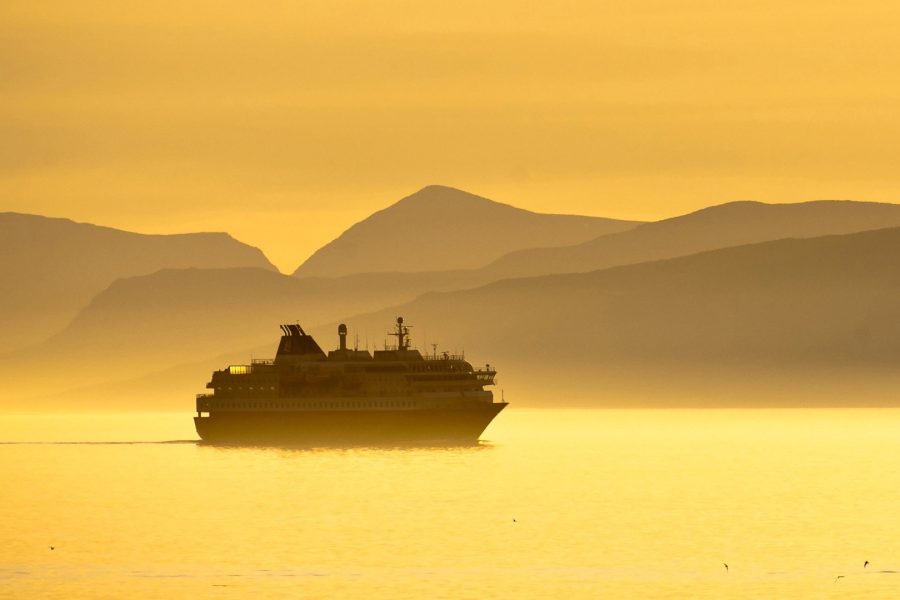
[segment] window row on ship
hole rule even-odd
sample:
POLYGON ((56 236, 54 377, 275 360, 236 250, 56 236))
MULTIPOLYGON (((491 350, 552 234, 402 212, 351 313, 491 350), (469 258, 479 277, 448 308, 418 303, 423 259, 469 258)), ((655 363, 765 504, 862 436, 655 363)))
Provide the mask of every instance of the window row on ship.
MULTIPOLYGON (((214 388, 216 395, 227 397, 236 395, 247 394, 269 396, 277 396, 276 387, 258 387, 250 386, 246 388, 240 386, 234 387, 228 386, 214 388)), ((361 389, 355 388, 346 391, 343 395, 356 395, 360 394, 381 396, 405 391, 408 387, 400 385, 392 388, 371 386, 361 389)), ((297 389, 287 387, 282 389, 282 395, 297 395, 306 391, 306 395, 316 395, 316 388, 310 387, 304 390, 305 385, 297 389)), ((460 392, 460 387, 446 387, 428 386, 428 390, 434 392, 460 392)), ((472 389, 482 389, 478 387, 472 389)))
POLYGON ((409 400, 393 400, 389 401, 353 401, 349 402, 319 401, 311 402, 307 401, 271 402, 219 401, 217 408, 222 409, 301 409, 346 409, 350 408, 357 409, 392 408, 412 408, 417 404, 409 400))

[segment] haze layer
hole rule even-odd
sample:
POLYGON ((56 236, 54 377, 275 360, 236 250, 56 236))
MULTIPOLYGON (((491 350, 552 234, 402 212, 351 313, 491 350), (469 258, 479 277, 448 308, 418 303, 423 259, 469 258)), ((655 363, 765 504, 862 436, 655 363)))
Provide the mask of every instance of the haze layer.
POLYGON ((262 249, 285 272, 372 211, 430 182, 445 182, 532 210, 652 221, 738 198, 778 202, 834 198, 888 201, 900 197, 900 178, 893 161, 900 141, 900 114, 897 110, 900 8, 888 0, 727 3, 638 1, 533 3, 460 1, 451 4, 402 2, 184 3, 166 0, 152 4, 9 0, 0 11, 0 209, 57 216, 152 233, 223 230, 262 249))

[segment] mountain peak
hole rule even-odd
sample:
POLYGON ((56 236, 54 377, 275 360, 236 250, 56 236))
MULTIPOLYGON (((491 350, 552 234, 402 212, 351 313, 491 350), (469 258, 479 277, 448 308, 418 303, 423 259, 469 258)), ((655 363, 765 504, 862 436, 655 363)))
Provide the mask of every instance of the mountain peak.
POLYGON ((443 185, 433 184, 424 187, 417 191, 397 201, 385 210, 400 209, 439 209, 469 207, 473 208, 502 207, 517 211, 530 212, 520 209, 456 188, 443 185))
POLYGON ((423 187, 406 198, 421 197, 430 197, 442 194, 463 194, 469 196, 475 196, 475 195, 455 187, 439 184, 430 184, 423 187))
POLYGON ((538 245, 551 247, 583 242, 603 234, 630 229, 636 223, 592 217, 535 213, 447 186, 429 185, 364 219, 347 230, 336 239, 320 249, 297 270, 295 275, 333 277, 357 273, 438 271, 478 268, 511 251, 538 245))

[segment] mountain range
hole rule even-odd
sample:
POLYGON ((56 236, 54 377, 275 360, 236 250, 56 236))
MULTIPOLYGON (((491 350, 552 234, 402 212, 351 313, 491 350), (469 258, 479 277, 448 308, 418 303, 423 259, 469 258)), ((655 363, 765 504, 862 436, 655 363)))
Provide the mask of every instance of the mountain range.
MULTIPOLYGON (((173 407, 202 386, 211 364, 272 354, 278 323, 299 321, 329 347, 337 321, 347 321, 360 346, 378 346, 394 317, 402 313, 415 328, 418 343, 438 342, 453 351, 465 344, 501 367, 502 375, 528 404, 647 405, 734 405, 766 398, 779 405, 840 403, 831 393, 808 398, 815 384, 842 373, 840 381, 886 381, 897 359, 894 305, 898 299, 896 258, 900 253, 900 205, 822 200, 783 206, 737 201, 651 224, 528 213, 526 220, 548 216, 548 235, 532 236, 532 249, 516 249, 525 239, 507 235, 503 244, 475 248, 466 260, 417 252, 433 269, 415 261, 381 262, 383 270, 353 259, 344 235, 330 245, 330 250, 291 277, 277 272, 260 252, 223 234, 145 236, 63 221, 61 231, 83 227, 81 237, 99 229, 107 247, 68 258, 69 280, 48 268, 50 282, 28 280, 28 268, 18 266, 26 288, 54 295, 67 285, 81 294, 82 309, 61 302, 55 330, 29 331, 28 343, 7 354, 0 371, 11 383, 0 395, 0 406, 18 400, 76 405, 122 397, 140 397, 173 407), (91 271, 96 260, 98 272, 78 288, 71 282, 79 270, 91 271), (116 250, 116 235, 126 248, 144 243, 143 252, 116 250), (190 248, 178 264, 177 243, 190 248), (775 394, 772 390, 799 389, 797 395, 775 394), (766 394, 752 392, 765 382, 769 383, 766 394), (314 276, 318 269, 343 276, 314 276)), ((454 189, 431 185, 355 226, 368 239, 380 239, 380 262, 409 250, 408 239, 385 233, 409 228, 436 240, 447 232, 446 207, 459 198, 457 225, 498 209, 500 215, 519 215, 519 211, 454 189), (433 221, 420 219, 437 203, 433 221)), ((21 227, 3 252, 29 255, 28 227, 21 227)), ((843 402, 885 404, 875 384, 870 395, 843 402)), ((45 232, 42 217, 15 216, 45 232)), ((36 318, 48 310, 35 305, 36 318)))
MULTIPOLYGON (((673 390, 693 389, 696 405, 730 404, 727 398, 740 394, 742 386, 756 390, 769 379, 768 397, 786 402, 772 393, 787 382, 832 382, 836 376, 897 381, 900 344, 900 227, 852 234, 805 239, 789 239, 732 247, 676 258, 590 272, 504 280, 470 290, 427 294, 410 303, 350 320, 354 327, 370 330, 402 313, 408 322, 428 324, 428 339, 477 347, 477 356, 489 359, 536 404, 590 399, 593 404, 626 406, 651 383, 660 396, 650 404, 671 401, 673 390), (548 395, 536 399, 533 389, 548 395), (693 387, 680 385, 689 378, 693 387)), ((788 405, 858 403, 897 404, 896 390, 881 389, 878 397, 837 397, 824 391, 818 398, 796 398, 788 405)))
POLYGON ((354 273, 399 271, 403 272, 438 271, 478 268, 510 252, 526 248, 562 246, 588 241, 602 235, 631 229, 637 222, 583 216, 534 213, 445 186, 432 185, 424 188, 352 226, 337 238, 317 251, 296 270, 296 276, 337 277, 354 273))
POLYGON ((226 233, 196 233, 176 235, 143 235, 64 219, 14 213, 0 213, 0 352, 38 341, 60 330, 95 296, 119 278, 147 274, 166 268, 201 267, 205 268, 250 267, 275 270, 260 250, 237 241, 226 233))
POLYGON ((710 207, 677 217, 639 225, 627 231, 597 237, 582 243, 555 248, 535 247, 509 253, 484 268, 493 278, 590 271, 615 266, 687 255, 713 249, 791 237, 804 238, 855 232, 900 225, 900 205, 868 202, 836 201, 818 201, 788 204, 767 204, 749 201, 739 201, 710 207))

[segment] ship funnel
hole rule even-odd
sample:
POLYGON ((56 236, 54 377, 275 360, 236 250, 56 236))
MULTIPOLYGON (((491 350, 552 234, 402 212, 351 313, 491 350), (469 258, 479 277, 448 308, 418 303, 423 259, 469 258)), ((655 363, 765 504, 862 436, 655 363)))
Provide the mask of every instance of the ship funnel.
POLYGON ((343 323, 338 326, 339 343, 340 342, 339 348, 342 352, 346 350, 347 326, 343 323))

